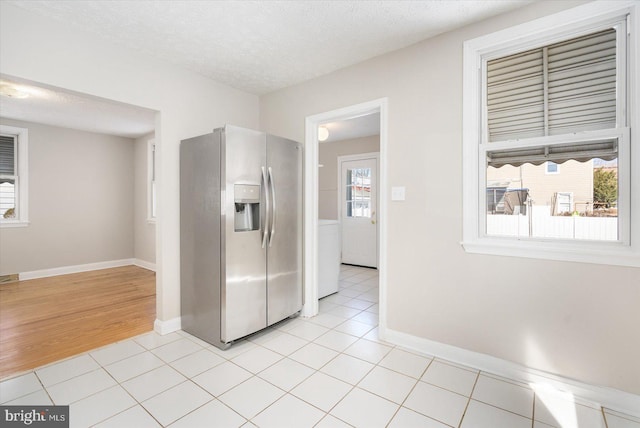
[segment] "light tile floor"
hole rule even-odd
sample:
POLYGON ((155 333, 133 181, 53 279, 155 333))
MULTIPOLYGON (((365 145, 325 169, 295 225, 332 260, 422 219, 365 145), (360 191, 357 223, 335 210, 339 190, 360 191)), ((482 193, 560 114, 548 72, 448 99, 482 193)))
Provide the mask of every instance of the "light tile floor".
POLYGON ((342 266, 339 292, 320 301, 320 314, 313 318, 288 320, 236 344, 224 352, 182 331, 162 336, 152 332, 43 367, 0 383, 0 403, 28 405, 70 404, 71 427, 220 427, 328 428, 352 427, 501 428, 640 428, 640 420, 552 391, 531 389, 528 385, 381 342, 377 337, 378 311, 378 279, 376 270, 342 266))

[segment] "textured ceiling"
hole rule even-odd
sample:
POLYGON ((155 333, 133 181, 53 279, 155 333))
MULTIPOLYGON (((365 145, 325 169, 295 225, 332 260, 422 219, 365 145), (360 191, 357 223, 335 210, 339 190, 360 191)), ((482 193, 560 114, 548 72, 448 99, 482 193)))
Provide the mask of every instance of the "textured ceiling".
POLYGON ((484 0, 372 1, 166 1, 149 0, 127 1, 3 1, 98 35, 116 43, 186 68, 233 87, 256 94, 262 94, 295 84, 406 46, 451 29, 523 6, 532 0, 484 0))

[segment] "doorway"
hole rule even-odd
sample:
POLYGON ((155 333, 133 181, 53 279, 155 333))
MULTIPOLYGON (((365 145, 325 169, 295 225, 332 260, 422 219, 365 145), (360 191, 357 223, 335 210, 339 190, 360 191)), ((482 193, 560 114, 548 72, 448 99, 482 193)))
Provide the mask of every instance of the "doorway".
MULTIPOLYGON (((3 86, 21 89, 29 96, 1 98, 3 132, 14 133, 13 129, 25 129, 25 139, 16 138, 11 146, 23 147, 31 169, 17 169, 17 176, 24 172, 29 178, 29 217, 32 227, 0 229, 0 241, 12 257, 3 257, 2 272, 20 274, 17 282, 3 285, 3 290, 20 299, 3 299, 1 310, 10 312, 25 305, 43 303, 49 310, 29 311, 26 318, 4 317, 2 328, 12 334, 3 335, 3 346, 7 348, 33 343, 38 352, 31 353, 33 359, 25 353, 6 353, 3 357, 17 357, 10 363, 4 360, 4 366, 20 370, 53 361, 73 354, 152 330, 156 314, 156 276, 154 272, 156 250, 155 225, 147 212, 148 158, 148 140, 154 133, 157 111, 76 92, 16 77, 0 75, 3 86), (55 338, 41 346, 42 337, 55 338), (66 305, 50 304, 53 297, 66 305), (39 322, 43 327, 34 331, 33 322, 39 322), (109 298, 100 298, 99 291, 107 292, 109 298), (87 323, 89 313, 95 323, 87 323), (131 313, 121 312, 127 306, 131 313), (76 287, 63 287, 72 282, 76 287), (75 317, 67 316, 70 309, 75 317), (104 327, 96 330, 98 323, 104 327)), ((25 187, 14 186, 13 194, 19 194, 25 187)), ((16 149, 1 156, 6 159, 17 153, 16 149)))
POLYGON ((378 209, 376 214, 377 220, 379 249, 377 253, 377 264, 379 275, 379 334, 383 338, 386 327, 386 253, 385 247, 386 241, 386 186, 387 120, 387 98, 379 99, 307 117, 305 125, 305 240, 304 248, 305 272, 305 295, 302 316, 311 317, 318 313, 318 229, 319 195, 318 185, 319 181, 319 152, 318 129, 321 124, 334 121, 345 120, 374 113, 380 113, 379 125, 380 133, 380 150, 377 181, 379 190, 378 209))

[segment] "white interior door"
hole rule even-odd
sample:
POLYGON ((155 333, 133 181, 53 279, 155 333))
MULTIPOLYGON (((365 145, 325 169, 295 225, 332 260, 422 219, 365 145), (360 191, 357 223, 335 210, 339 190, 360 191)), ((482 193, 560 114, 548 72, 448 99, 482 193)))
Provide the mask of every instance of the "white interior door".
POLYGON ((364 155, 360 157, 351 156, 339 158, 340 168, 340 214, 342 230, 342 263, 371 267, 377 267, 378 257, 377 195, 377 180, 378 158, 377 153, 364 155))

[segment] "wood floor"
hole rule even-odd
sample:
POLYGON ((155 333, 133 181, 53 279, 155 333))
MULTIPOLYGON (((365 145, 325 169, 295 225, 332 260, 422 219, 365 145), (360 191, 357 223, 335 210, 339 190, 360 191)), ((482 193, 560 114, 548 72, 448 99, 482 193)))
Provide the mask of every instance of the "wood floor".
POLYGON ((71 356, 152 330, 156 316, 155 295, 155 272, 135 266, 121 267, 11 283, 0 285, 0 379, 61 359, 71 356))

